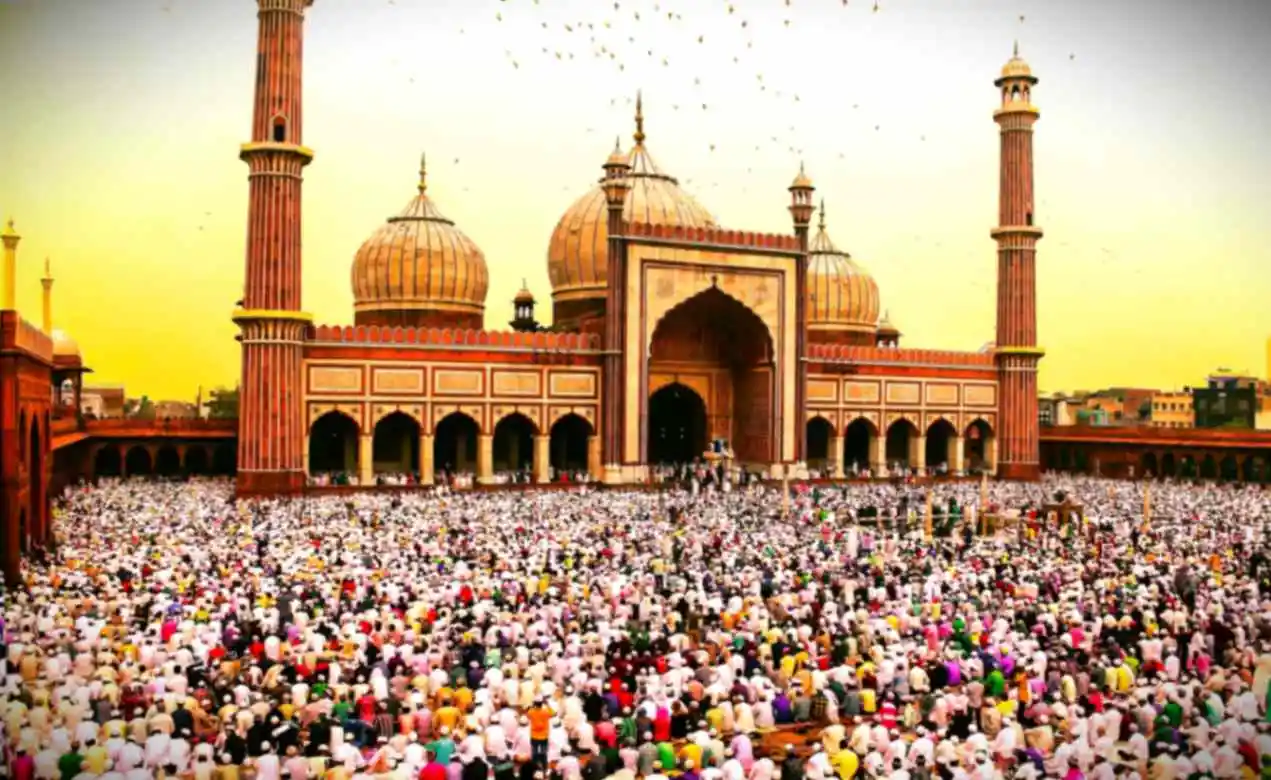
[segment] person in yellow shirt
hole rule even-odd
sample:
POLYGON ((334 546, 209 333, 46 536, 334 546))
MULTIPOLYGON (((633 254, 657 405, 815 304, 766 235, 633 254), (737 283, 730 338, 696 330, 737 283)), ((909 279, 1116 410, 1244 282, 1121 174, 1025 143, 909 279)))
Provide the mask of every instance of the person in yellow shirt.
POLYGON ((451 704, 449 699, 443 699, 441 705, 434 714, 434 725, 439 730, 443 728, 449 732, 453 732, 462 715, 461 711, 456 707, 451 704))
POLYGON ((859 768, 859 758, 853 751, 847 748, 844 748, 831 755, 831 764, 837 774, 839 780, 853 780, 859 768))
POLYGON ((681 765, 685 765, 691 760, 694 767, 701 767, 702 751, 701 746, 689 740, 680 750, 678 756, 681 765))
POLYGON ((458 687, 454 693, 454 703, 456 708, 462 713, 467 713, 470 709, 474 696, 473 692, 467 685, 466 680, 461 680, 458 687))

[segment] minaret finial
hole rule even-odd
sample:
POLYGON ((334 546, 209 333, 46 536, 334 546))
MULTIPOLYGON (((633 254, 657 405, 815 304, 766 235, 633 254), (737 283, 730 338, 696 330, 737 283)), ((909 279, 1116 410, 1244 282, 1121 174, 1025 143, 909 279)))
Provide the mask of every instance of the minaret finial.
POLYGON ((46 255, 45 262, 45 278, 51 280, 51 263, 50 258, 46 255))
POLYGON ((642 145, 646 137, 644 131, 644 119, 642 107, 642 90, 637 90, 635 122, 636 124, 636 130, 634 135, 634 139, 637 145, 642 145))
POLYGON ((821 198, 819 206, 819 230, 824 231, 826 227, 825 212, 825 205, 824 198, 821 198))
POLYGON ((1014 57, 1019 57, 1019 44, 1017 39, 1014 41, 1013 54, 1014 57))
POLYGON ((419 172, 419 181, 417 186, 418 190, 421 194, 426 192, 427 187, 426 176, 426 153, 421 153, 420 167, 419 172))

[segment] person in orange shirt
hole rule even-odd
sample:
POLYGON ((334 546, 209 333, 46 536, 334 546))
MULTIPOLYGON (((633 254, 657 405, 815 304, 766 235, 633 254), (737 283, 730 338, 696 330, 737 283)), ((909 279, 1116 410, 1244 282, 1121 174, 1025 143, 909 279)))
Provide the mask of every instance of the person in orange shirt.
POLYGON ((531 761, 546 768, 548 751, 548 744, 553 716, 552 710, 544 705, 542 698, 536 698, 532 707, 527 713, 530 727, 531 747, 531 761))
POLYGON ((462 714, 460 710, 451 704, 449 698, 445 698, 441 700, 441 705, 434 714, 434 727, 438 729, 444 728, 453 732, 462 714))

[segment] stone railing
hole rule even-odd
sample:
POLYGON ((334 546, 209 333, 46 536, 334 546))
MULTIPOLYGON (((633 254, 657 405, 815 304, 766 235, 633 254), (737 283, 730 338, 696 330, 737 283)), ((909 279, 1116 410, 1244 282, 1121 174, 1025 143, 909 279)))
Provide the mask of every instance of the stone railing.
POLYGON ((797 236, 789 234, 773 234, 717 228, 689 227, 677 225, 673 226, 640 222, 626 222, 623 227, 623 238, 649 239, 700 244, 730 248, 769 250, 788 252, 799 252, 802 246, 797 236))
POLYGON ((310 342, 320 344, 395 345, 437 349, 471 349, 521 351, 594 351, 600 349, 600 337, 595 334, 573 333, 499 331, 468 329, 430 328, 414 328, 383 326, 341 326, 317 325, 310 329, 308 336, 310 342))
POLYGON ((808 347, 808 360, 830 363, 874 363, 976 368, 991 369, 995 367, 994 355, 990 352, 973 352, 831 344, 813 344, 808 347))

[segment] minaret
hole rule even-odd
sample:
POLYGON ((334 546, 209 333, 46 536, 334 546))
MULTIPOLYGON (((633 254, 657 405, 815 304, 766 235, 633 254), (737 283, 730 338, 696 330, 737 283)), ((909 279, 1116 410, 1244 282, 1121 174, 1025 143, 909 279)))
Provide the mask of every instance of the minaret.
POLYGON ((46 257, 45 262, 44 275, 41 281, 43 290, 42 329, 46 335, 51 335, 53 330, 52 311, 52 289, 54 280, 51 276, 51 266, 49 258, 46 257))
MULTIPOLYGON (((795 440, 796 444, 794 457, 796 462, 804 463, 806 459, 806 425, 802 422, 806 406, 807 374, 806 352, 808 321, 806 296, 807 284, 807 257, 809 238, 809 227, 814 208, 813 201, 814 185, 807 176, 801 162, 798 174, 789 188, 791 199, 790 211, 802 255, 796 267, 795 291, 796 309, 796 352, 794 357, 796 370, 795 394, 796 426, 795 440)), ((779 459, 781 438, 779 434, 776 447, 779 459)))
POLYGON ((1028 480, 1039 479, 1039 429, 1037 387, 1037 364, 1045 352, 1037 346, 1035 254, 1037 241, 1042 237, 1042 230, 1034 225, 1033 164, 1033 127, 1040 114, 1031 101, 1031 89, 1037 82, 1028 65, 1020 58, 1017 43, 1014 53, 995 82, 1001 93, 1001 106, 993 115, 1000 128, 1000 187, 999 226, 990 232, 998 247, 996 335, 996 358, 998 369, 997 473, 1000 478, 1028 480))
POLYGON ((0 309, 7 310, 16 310, 16 257, 17 247, 21 239, 15 228, 14 220, 10 218, 0 235, 0 239, 3 243, 4 267, 3 273, 4 297, 0 309))
POLYGON ((304 488, 304 443, 306 436, 302 389, 303 341, 311 316, 301 312, 301 189, 303 168, 312 160, 313 152, 302 145, 302 56, 304 13, 313 0, 258 0, 258 53, 251 141, 241 147, 240 157, 249 166, 249 201, 244 294, 241 306, 233 315, 241 330, 242 364, 236 492, 243 496, 294 492, 304 488))
MULTIPOLYGON (((626 282, 626 247, 623 237, 623 217, 626 199, 631 187, 629 176, 631 167, 618 138, 613 152, 605 163, 602 185, 607 207, 607 284, 604 326, 604 350, 602 376, 601 458, 605 482, 619 482, 624 454, 624 416, 626 387, 624 365, 626 282)), ((635 140, 638 146, 644 139, 641 97, 638 93, 635 140)))

